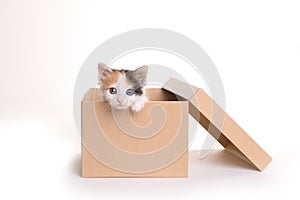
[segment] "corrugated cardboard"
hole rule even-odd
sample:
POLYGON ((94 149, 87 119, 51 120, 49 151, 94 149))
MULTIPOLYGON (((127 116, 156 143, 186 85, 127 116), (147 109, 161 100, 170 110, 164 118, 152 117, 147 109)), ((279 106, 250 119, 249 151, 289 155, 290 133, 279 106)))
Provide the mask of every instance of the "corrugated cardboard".
POLYGON ((189 101, 189 112, 210 134, 216 138, 225 149, 237 156, 241 159, 247 162, 253 166, 257 169, 261 171, 270 163, 272 159, 239 125, 219 106, 215 103, 211 97, 203 90, 182 82, 172 78, 163 86, 164 89, 173 93, 189 101))
POLYGON ((149 99, 142 111, 135 113, 130 112, 127 110, 111 110, 106 102, 101 102, 101 97, 99 89, 90 89, 86 94, 81 103, 82 115, 82 177, 187 177, 188 173, 188 101, 178 101, 175 95, 160 88, 147 89, 147 95, 149 99))

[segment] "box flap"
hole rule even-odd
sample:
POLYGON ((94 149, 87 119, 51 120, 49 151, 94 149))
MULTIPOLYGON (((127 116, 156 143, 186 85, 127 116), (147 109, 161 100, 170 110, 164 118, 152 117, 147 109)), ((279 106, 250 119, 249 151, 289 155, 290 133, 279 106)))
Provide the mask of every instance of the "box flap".
POLYGON ((190 99, 198 92, 199 88, 197 88, 191 85, 189 85, 183 82, 176 80, 178 79, 171 78, 164 84, 163 89, 164 89, 173 93, 176 95, 177 95, 188 100, 190 99))
POLYGON ((221 107, 217 105, 209 95, 203 90, 195 87, 188 84, 175 79, 171 77, 163 87, 164 89, 169 91, 185 99, 189 100, 189 112, 193 117, 196 120, 222 145, 225 149, 253 166, 257 169, 261 171, 270 163, 272 159, 250 136, 227 114, 221 107))

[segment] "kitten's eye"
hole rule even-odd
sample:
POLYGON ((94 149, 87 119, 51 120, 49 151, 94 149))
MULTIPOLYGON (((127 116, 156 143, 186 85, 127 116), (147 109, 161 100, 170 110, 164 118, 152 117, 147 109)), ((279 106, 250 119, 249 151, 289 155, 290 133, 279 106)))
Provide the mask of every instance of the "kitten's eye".
POLYGON ((111 87, 110 89, 109 87, 109 92, 112 94, 117 94, 117 89, 113 87, 111 87))
POLYGON ((127 95, 131 96, 135 93, 134 89, 128 89, 126 92, 127 95))

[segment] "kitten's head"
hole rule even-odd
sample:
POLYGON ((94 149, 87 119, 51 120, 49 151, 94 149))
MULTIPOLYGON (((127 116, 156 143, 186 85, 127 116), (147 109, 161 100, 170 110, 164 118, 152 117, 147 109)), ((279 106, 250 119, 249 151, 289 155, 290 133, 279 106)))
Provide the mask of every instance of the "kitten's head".
POLYGON ((103 94, 104 99, 109 102, 112 107, 119 109, 125 109, 132 105, 138 95, 139 96, 144 95, 143 87, 144 87, 146 83, 146 79, 148 68, 147 66, 140 67, 135 70, 118 70, 110 68, 104 64, 100 63, 98 66, 98 77, 101 87, 103 94))

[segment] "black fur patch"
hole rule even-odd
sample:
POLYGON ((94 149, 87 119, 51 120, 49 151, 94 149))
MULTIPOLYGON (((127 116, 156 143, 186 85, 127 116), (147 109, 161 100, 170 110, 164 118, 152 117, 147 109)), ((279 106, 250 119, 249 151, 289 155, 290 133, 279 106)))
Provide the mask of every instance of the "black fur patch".
POLYGON ((143 95, 143 91, 142 88, 139 88, 135 90, 135 94, 139 96, 143 95))

